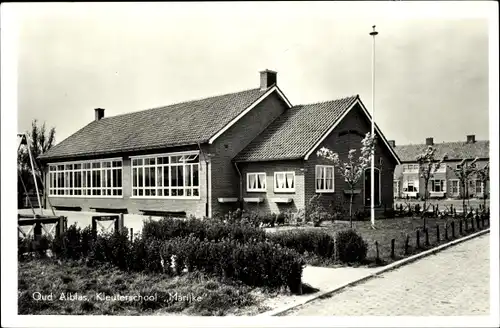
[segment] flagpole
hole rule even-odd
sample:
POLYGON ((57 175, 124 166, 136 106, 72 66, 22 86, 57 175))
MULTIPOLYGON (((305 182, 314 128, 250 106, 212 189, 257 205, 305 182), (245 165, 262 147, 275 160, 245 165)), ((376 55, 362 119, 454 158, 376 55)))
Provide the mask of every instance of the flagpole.
MULTIPOLYGON (((375 117, 374 118, 375 111, 375 36, 379 33, 375 31, 375 25, 372 25, 373 31, 369 33, 373 37, 372 60, 372 95, 371 118, 371 135, 373 139, 375 135, 374 133, 375 117)), ((371 223, 373 229, 375 226, 375 197, 374 199, 375 191, 375 158, 375 151, 373 146, 371 153, 371 169, 370 186, 371 188, 370 193, 370 205, 371 223)))

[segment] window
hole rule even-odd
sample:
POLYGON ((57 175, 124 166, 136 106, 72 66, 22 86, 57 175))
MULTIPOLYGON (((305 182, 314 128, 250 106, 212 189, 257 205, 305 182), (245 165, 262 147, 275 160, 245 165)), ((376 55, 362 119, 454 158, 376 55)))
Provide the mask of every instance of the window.
POLYGON ((405 180, 403 184, 403 192, 418 192, 419 183, 418 180, 405 180))
POLYGON ((122 159, 110 159, 108 160, 100 160, 53 164, 49 164, 49 196, 103 197, 122 197, 122 159))
POLYGON ((483 182, 482 184, 481 180, 475 180, 475 191, 476 195, 478 194, 482 194, 483 192, 483 182))
POLYGON ((277 192, 294 192, 295 190, 295 182, 294 184, 295 176, 295 172, 275 172, 274 175, 274 191, 277 192))
POLYGON ((400 185, 400 181, 398 180, 394 180, 393 183, 393 193, 395 197, 398 197, 400 192, 399 189, 400 185))
POLYGON ((417 164, 406 164, 404 165, 403 166, 403 173, 418 173, 419 171, 419 165, 417 164))
POLYGON ((199 198, 199 155, 197 151, 196 153, 176 154, 166 154, 135 157, 132 158, 132 197, 159 198, 173 198, 177 197, 184 198, 199 198))
POLYGON ((316 192, 333 192, 334 190, 334 167, 332 166, 317 165, 316 168, 316 192))
POLYGON ((431 179, 430 182, 431 187, 430 190, 432 192, 445 192, 446 190, 445 186, 446 186, 445 180, 437 179, 431 179))
POLYGON ((457 179, 452 179, 451 181, 450 179, 451 191, 451 195, 453 196, 457 196, 459 195, 460 187, 459 180, 457 179))
POLYGON ((261 172, 257 173, 247 173, 247 191, 252 192, 265 192, 266 190, 266 173, 262 173, 261 172))

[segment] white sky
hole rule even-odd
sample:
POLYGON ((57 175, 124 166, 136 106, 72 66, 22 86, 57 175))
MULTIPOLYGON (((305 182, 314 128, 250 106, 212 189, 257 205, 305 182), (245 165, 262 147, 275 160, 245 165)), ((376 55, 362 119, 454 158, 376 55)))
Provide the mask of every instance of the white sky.
POLYGON ((453 4, 453 9, 446 4, 389 2, 383 3, 196 3, 130 4, 82 4, 24 5, 18 14, 20 24, 18 58, 18 131, 27 130, 34 118, 56 127, 57 141, 61 141, 91 121, 96 107, 106 108, 105 116, 110 116, 182 101, 258 87, 259 83, 258 71, 267 68, 278 71, 278 84, 293 104, 310 103, 358 94, 367 107, 371 108, 371 62, 372 40, 368 34, 375 23, 379 32, 376 41, 376 121, 388 139, 395 139, 397 144, 422 143, 426 137, 434 137, 435 142, 465 140, 467 134, 475 134, 477 139, 488 139, 488 20, 479 18, 486 10, 476 3, 453 4))

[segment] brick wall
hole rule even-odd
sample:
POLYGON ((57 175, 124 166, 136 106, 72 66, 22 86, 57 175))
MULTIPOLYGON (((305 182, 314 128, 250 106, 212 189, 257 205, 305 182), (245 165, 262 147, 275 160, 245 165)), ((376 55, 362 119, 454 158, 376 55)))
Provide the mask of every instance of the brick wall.
POLYGON ((209 148, 211 155, 210 172, 211 170, 211 189, 210 204, 212 213, 225 213, 229 210, 237 207, 238 203, 228 204, 222 204, 218 202, 218 197, 239 197, 240 189, 239 174, 232 160, 237 154, 255 138, 288 107, 275 92, 270 95, 258 105, 251 110, 235 124, 221 135, 209 148))
POLYGON ((305 185, 304 176, 304 163, 301 159, 297 161, 273 161, 265 162, 243 163, 239 164, 243 178, 243 198, 256 198, 261 197, 265 200, 261 203, 254 203, 244 202, 244 209, 251 211, 262 213, 277 213, 290 211, 294 213, 300 209, 304 209, 304 189, 305 185), (274 187, 274 172, 295 172, 295 192, 275 192, 274 187), (247 191, 247 172, 266 172, 266 192, 251 192, 247 191), (272 198, 291 198, 292 202, 288 204, 276 203, 272 198))
MULTIPOLYGON (((194 215, 202 218, 205 214, 205 208, 208 200, 206 184, 206 173, 207 167, 204 159, 200 160, 200 170, 199 174, 200 184, 200 195, 199 199, 177 199, 145 198, 132 198, 132 184, 131 179, 132 173, 130 156, 150 154, 159 154, 190 150, 195 150, 198 148, 184 148, 166 149, 160 151, 129 154, 119 154, 106 157, 111 158, 121 157, 123 159, 122 174, 122 183, 123 197, 119 198, 93 197, 78 196, 57 197, 49 196, 50 203, 54 206, 77 207, 81 207, 83 211, 91 211, 91 207, 98 208, 127 208, 129 213, 140 213, 140 210, 182 211, 185 211, 189 215, 194 215)), ((48 195, 48 183, 46 183, 46 195, 48 195)), ((46 181, 48 181, 48 174, 46 174, 46 181)), ((89 159, 97 159, 95 158, 86 158, 89 159)))
MULTIPOLYGON (((305 164, 305 200, 306 204, 316 193, 315 178, 315 165, 331 165, 331 162, 317 156, 315 152, 324 146, 339 154, 341 161, 346 161, 349 149, 357 149, 357 156, 360 156, 361 141, 366 133, 370 131, 370 122, 363 113, 361 108, 358 106, 352 110, 324 141, 324 142, 315 149, 305 164), (362 134, 350 133, 344 134, 347 130, 352 130, 362 134)), ((381 170, 380 196, 381 204, 385 204, 388 208, 393 206, 393 182, 395 161, 387 148, 383 144, 380 138, 375 150, 375 166, 381 170), (378 164, 381 157, 382 159, 382 167, 378 164)), ((322 193, 322 197, 323 201, 326 206, 335 202, 345 202, 344 206, 348 206, 350 196, 344 194, 344 190, 348 190, 349 186, 337 172, 334 173, 334 186, 335 192, 331 193, 322 193)), ((363 209, 371 204, 364 204, 364 183, 362 177, 356 188, 361 190, 361 194, 356 194, 353 201, 353 211, 359 209, 363 209)))

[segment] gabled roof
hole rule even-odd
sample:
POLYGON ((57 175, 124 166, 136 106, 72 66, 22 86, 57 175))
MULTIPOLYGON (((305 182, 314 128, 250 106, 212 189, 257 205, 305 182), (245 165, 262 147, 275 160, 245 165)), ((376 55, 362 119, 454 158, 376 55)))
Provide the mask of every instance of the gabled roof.
MULTIPOLYGON (((230 124, 234 124, 235 120, 270 94, 276 91, 283 98, 284 96, 276 85, 264 90, 254 89, 197 100, 179 103, 167 106, 140 111, 104 118, 98 121, 93 121, 60 143, 56 145, 39 158, 46 159, 54 159, 109 154, 114 153, 141 150, 150 150, 162 148, 196 144, 207 142, 230 124)), ((291 106, 285 97, 284 101, 291 106)))
MULTIPOLYGON (((298 105, 286 111, 272 123, 255 139, 241 152, 233 159, 237 162, 242 162, 265 161, 308 158, 312 153, 356 104, 359 104, 370 120, 369 114, 357 95, 340 99, 324 102, 306 105, 298 105)), ((383 135, 376 125, 376 131, 380 135, 398 163, 399 159, 392 149, 383 135)))
MULTIPOLYGON (((479 140, 473 143, 459 142, 452 142, 436 143, 432 146, 436 149, 435 158, 440 159, 446 154, 447 156, 447 160, 453 160, 472 159, 477 157, 481 159, 485 159, 489 158, 489 141, 479 140)), ((424 151, 428 146, 424 144, 416 144, 412 145, 403 145, 401 146, 397 145, 394 149, 400 158, 402 162, 416 162, 416 157, 424 151)))

